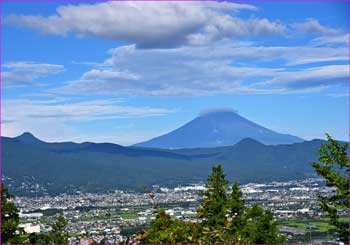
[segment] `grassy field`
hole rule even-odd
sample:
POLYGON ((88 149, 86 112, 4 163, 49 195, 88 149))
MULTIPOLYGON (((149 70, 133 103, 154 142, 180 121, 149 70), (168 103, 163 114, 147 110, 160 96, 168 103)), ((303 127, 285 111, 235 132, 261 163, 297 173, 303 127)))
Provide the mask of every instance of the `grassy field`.
POLYGON ((137 218, 137 214, 134 212, 128 212, 121 214, 121 217, 124 219, 136 219, 137 218))
POLYGON ((298 229, 306 231, 321 232, 326 232, 335 228, 333 227, 335 226, 331 226, 328 222, 327 220, 320 220, 308 219, 306 220, 291 220, 281 221, 280 223, 281 225, 293 227, 298 229))
MULTIPOLYGON (((325 218, 319 219, 303 219, 294 219, 278 221, 281 226, 286 226, 296 228, 305 231, 305 234, 292 235, 292 237, 288 238, 287 242, 292 243, 311 243, 314 241, 325 240, 329 241, 333 241, 337 236, 334 229, 335 227, 329 224, 329 219, 325 218)), ((343 216, 342 220, 346 221, 348 218, 343 216)))

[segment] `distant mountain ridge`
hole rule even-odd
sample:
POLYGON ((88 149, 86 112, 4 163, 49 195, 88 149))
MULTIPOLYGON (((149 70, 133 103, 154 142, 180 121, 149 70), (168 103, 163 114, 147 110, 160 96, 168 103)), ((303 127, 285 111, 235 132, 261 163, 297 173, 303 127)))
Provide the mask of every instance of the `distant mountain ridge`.
POLYGON ((109 143, 94 143, 90 142, 78 143, 71 142, 51 143, 44 142, 27 133, 21 136, 12 138, 2 137, 3 176, 10 178, 10 186, 16 194, 25 195, 32 195, 31 191, 22 189, 22 183, 29 180, 38 183, 48 189, 48 193, 54 194, 78 190, 82 191, 95 192, 119 189, 137 189, 137 186, 150 186, 154 184, 173 186, 180 184, 187 184, 206 180, 209 170, 213 165, 221 163, 229 180, 236 180, 242 183, 300 179, 313 175, 314 171, 309 163, 317 160, 317 152, 323 140, 315 140, 299 143, 280 145, 265 145, 253 139, 246 138, 231 146, 211 148, 181 149, 164 149, 133 147, 126 147, 109 143))
POLYGON ((58 142, 50 143, 42 141, 29 132, 25 132, 19 136, 12 138, 19 141, 24 144, 33 145, 40 149, 44 149, 59 153, 66 153, 84 151, 95 152, 108 153, 137 156, 143 156, 145 155, 150 156, 154 155, 158 156, 162 156, 172 158, 185 158, 184 156, 177 154, 169 152, 157 151, 150 149, 145 150, 141 148, 129 147, 125 147, 117 144, 109 143, 101 143, 85 142, 81 143, 67 142, 58 142))
POLYGON ((302 139, 292 135, 278 133, 257 124, 244 118, 232 110, 216 110, 203 113, 191 121, 179 128, 167 134, 136 144, 134 146, 170 149, 208 147, 216 147, 233 145, 245 138, 251 138, 267 145, 273 145, 299 143, 305 141, 302 139))
POLYGON ((37 144, 46 143, 42 141, 37 138, 32 134, 29 132, 24 132, 24 133, 16 137, 13 138, 16 139, 24 143, 33 144, 37 144))

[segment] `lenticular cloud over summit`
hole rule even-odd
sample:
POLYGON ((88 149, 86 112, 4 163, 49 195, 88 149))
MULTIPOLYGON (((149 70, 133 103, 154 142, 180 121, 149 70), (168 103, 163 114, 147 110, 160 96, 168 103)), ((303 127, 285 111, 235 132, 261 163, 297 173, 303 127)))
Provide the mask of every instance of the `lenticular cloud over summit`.
POLYGON ((206 116, 210 114, 219 113, 234 113, 238 114, 238 110, 232 109, 234 108, 226 107, 215 107, 211 108, 203 109, 204 110, 200 111, 199 116, 206 116))

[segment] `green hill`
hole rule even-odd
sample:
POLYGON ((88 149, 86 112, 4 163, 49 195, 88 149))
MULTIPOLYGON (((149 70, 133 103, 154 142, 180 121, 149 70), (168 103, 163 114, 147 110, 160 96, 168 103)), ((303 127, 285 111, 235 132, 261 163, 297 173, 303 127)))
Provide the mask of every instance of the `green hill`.
POLYGON ((12 179, 11 183, 16 194, 31 194, 20 188, 22 182, 29 179, 46 187, 50 193, 57 193, 65 191, 77 190, 94 192, 117 189, 135 189, 140 185, 150 186, 154 184, 173 186, 180 184, 186 184, 205 180, 212 165, 222 163, 229 180, 236 180, 242 183, 286 180, 306 178, 314 173, 309 163, 317 159, 317 152, 322 140, 315 140, 286 145, 266 145, 251 139, 245 139, 232 146, 213 148, 181 149, 173 150, 131 147, 124 147, 116 144, 78 143, 69 142, 57 143, 48 143, 38 140, 29 139, 27 134, 25 140, 20 137, 12 138, 2 137, 3 174, 12 179))

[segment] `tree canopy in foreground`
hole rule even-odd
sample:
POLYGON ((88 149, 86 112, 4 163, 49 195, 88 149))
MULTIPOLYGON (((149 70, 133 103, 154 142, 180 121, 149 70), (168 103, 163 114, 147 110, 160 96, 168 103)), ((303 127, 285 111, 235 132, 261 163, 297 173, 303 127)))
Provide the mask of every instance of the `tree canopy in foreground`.
POLYGON ((25 235, 23 229, 19 227, 19 210, 11 200, 15 196, 9 193, 7 188, 4 184, 0 184, 2 185, 1 198, 2 198, 1 213, 2 217, 1 222, 1 244, 25 244, 23 243, 32 244, 68 244, 68 234, 65 230, 67 225, 67 222, 63 216, 59 216, 56 220, 51 227, 51 231, 47 233, 32 233, 28 235, 25 235))
POLYGON ((327 134, 328 144, 322 144, 319 151, 319 162, 312 163, 313 166, 318 174, 324 178, 327 186, 334 187, 334 192, 329 196, 320 196, 318 197, 320 201, 322 210, 327 213, 330 219, 330 224, 335 226, 340 241, 346 244, 350 244, 350 227, 349 220, 340 219, 339 213, 344 212, 349 214, 349 202, 350 198, 349 191, 349 172, 350 164, 347 152, 349 145, 348 143, 342 145, 327 134))
POLYGON ((273 220, 272 212, 264 210, 259 206, 247 207, 240 189, 238 183, 234 183, 230 189, 221 165, 212 167, 212 172, 207 179, 206 190, 203 194, 203 200, 197 211, 197 222, 184 221, 168 216, 163 209, 158 209, 156 218, 152 223, 150 229, 139 233, 137 237, 139 243, 173 243, 199 243, 203 244, 216 243, 239 243, 262 244, 283 243, 286 239, 278 234, 278 226, 277 222, 273 220))

